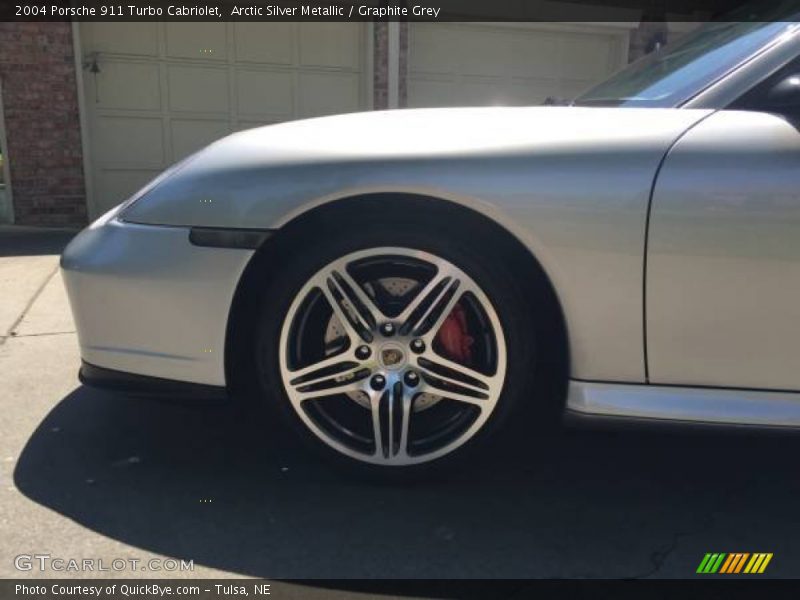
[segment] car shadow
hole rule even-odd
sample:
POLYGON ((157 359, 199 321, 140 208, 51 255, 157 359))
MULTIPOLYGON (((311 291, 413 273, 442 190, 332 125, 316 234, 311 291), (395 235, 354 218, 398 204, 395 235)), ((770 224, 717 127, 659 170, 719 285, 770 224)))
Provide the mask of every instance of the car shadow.
POLYGON ((54 229, 5 226, 0 225, 0 257, 31 256, 61 254, 71 239, 78 233, 78 229, 54 229))
POLYGON ((192 407, 120 397, 81 386, 60 401, 30 436, 14 472, 15 485, 27 497, 103 535, 146 550, 239 574, 275 578, 479 578, 687 576, 693 573, 700 553, 713 550, 777 552, 773 574, 792 574, 792 540, 796 539, 797 455, 800 444, 796 438, 645 433, 573 432, 543 436, 526 435, 475 455, 473 462, 418 484, 371 484, 349 477, 301 451, 277 422, 246 426, 236 412, 221 404, 192 407))

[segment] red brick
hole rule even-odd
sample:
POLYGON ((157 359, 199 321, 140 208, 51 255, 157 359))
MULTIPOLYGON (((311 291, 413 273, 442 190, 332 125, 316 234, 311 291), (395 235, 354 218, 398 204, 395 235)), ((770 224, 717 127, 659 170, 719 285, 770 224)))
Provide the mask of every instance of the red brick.
POLYGON ((20 224, 37 225, 84 225, 87 219, 76 76, 70 23, 20 23, 2 22, 0 26, 0 79, 2 83, 9 168, 15 208, 15 221, 20 224))

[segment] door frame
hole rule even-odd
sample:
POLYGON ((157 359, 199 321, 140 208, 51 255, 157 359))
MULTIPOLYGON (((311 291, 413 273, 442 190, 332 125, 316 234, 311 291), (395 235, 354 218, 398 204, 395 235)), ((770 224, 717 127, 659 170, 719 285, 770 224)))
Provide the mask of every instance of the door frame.
POLYGON ((92 174, 93 164, 92 160, 91 145, 89 139, 88 112, 86 103, 83 73, 83 51, 80 30, 80 22, 73 20, 71 24, 76 78, 82 156, 85 197, 87 216, 90 222, 100 216, 94 192, 94 186, 92 174))
POLYGON ((5 122, 5 115, 3 105, 3 91, 2 80, 0 77, 0 152, 4 158, 3 163, 3 172, 4 190, 6 210, 0 213, 0 223, 7 224, 13 224, 15 221, 15 214, 13 198, 12 183, 10 175, 10 162, 9 158, 5 122))

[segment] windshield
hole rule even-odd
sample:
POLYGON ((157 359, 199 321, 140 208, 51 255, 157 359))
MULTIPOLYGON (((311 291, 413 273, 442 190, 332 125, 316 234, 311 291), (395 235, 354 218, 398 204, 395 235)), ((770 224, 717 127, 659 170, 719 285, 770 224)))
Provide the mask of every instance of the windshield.
POLYGON ((677 107, 735 68, 784 33, 794 27, 795 23, 738 22, 708 23, 681 39, 675 44, 653 53, 613 76, 576 99, 573 104, 581 106, 677 107))

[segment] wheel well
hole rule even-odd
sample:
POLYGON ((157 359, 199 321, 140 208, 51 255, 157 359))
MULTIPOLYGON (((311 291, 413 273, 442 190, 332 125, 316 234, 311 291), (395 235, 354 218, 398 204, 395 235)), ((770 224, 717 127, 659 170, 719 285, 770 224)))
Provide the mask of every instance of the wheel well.
POLYGON ((247 394, 253 391, 248 384, 253 381, 252 343, 253 321, 263 293, 268 289, 271 276, 280 264, 281 258, 302 250, 309 240, 349 218, 371 214, 412 222, 424 214, 426 221, 447 223, 447 228, 467 231, 508 262, 523 283, 526 295, 535 303, 536 338, 547 342, 548 352, 540 353, 537 362, 537 376, 562 403, 558 408, 563 406, 569 369, 568 358, 568 340, 565 319, 553 285, 535 256, 510 232, 485 215, 456 203, 438 198, 418 195, 381 193, 346 198, 311 209, 286 224, 258 248, 249 262, 238 284, 228 319, 225 355, 225 369, 229 390, 247 394))

